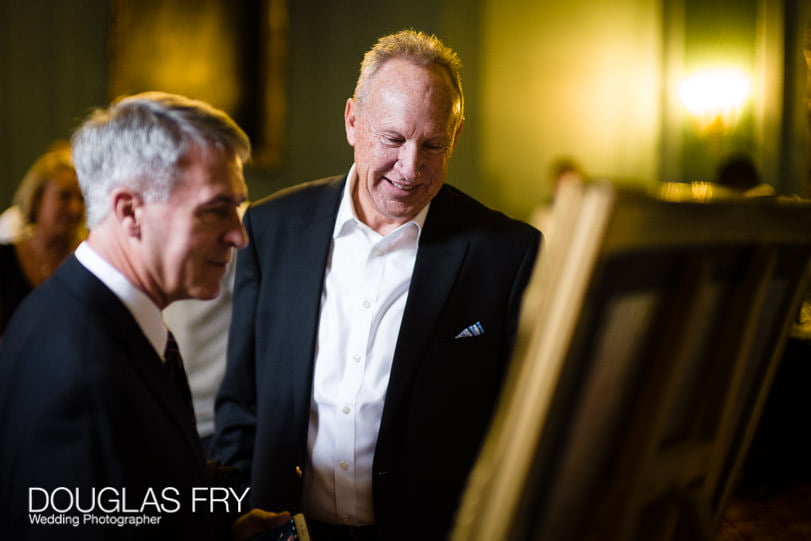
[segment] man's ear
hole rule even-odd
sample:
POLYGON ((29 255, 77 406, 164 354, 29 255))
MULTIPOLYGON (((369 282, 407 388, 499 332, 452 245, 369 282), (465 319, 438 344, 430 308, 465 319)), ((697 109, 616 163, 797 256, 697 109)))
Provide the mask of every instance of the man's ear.
POLYGON ((113 192, 112 197, 113 213, 117 221, 129 236, 140 237, 141 229, 142 211, 143 203, 140 197, 132 191, 125 189, 118 189, 113 192))
POLYGON ((454 150, 458 142, 460 134, 461 134, 463 125, 464 125, 464 119, 460 119, 457 126, 456 127, 453 139, 453 148, 454 150))
POLYGON ((345 128, 347 140, 350 146, 354 147, 356 139, 356 134, 355 134, 357 119, 356 112, 357 108, 357 104, 353 98, 349 98, 346 103, 345 112, 345 128))

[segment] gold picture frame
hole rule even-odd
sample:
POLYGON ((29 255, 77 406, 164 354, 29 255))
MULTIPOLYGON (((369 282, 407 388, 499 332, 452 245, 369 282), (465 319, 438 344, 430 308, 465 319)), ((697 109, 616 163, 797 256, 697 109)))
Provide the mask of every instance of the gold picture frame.
POLYGON ((286 0, 260 0, 233 2, 226 0, 141 0, 134 2, 114 0, 110 44, 110 66, 109 85, 111 98, 142 91, 155 90, 177 93, 205 101, 229 113, 252 139, 252 165, 259 168, 272 169, 282 163, 286 112, 285 71, 288 18, 286 0))

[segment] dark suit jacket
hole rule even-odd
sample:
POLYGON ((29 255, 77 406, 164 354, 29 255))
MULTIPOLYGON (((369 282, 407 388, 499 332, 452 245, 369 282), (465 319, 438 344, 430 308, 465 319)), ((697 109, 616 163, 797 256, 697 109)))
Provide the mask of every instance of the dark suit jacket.
MULTIPOLYGON (((191 413, 171 383, 160 359, 127 309, 113 293, 71 256, 51 279, 33 291, 16 312, 0 346, 0 529, 11 540, 40 539, 214 539, 212 524, 207 512, 190 513, 190 488, 207 486, 205 463, 191 413), (109 509, 115 506, 111 498, 126 492, 126 508, 141 510, 146 489, 153 488, 156 503, 170 510, 179 506, 161 496, 165 487, 177 488, 180 494, 166 493, 180 503, 178 512, 161 512, 153 505, 146 506, 143 514, 162 517, 158 526, 116 527, 31 526, 29 514, 29 486, 51 491, 61 486, 79 493, 78 503, 84 510, 93 504, 94 488, 114 487, 115 491, 105 491, 102 504, 109 509)), ((32 501, 34 510, 47 505, 41 492, 35 491, 32 501)), ((71 503, 62 488, 56 506, 63 509, 71 503)), ((92 514, 103 518, 106 514, 97 507, 92 514)), ((42 515, 55 514, 50 506, 42 515)), ((111 515, 138 515, 121 511, 111 515)))
MULTIPOLYGON (((487 208, 446 184, 432 202, 420 240, 415 267, 395 352, 373 465, 373 496, 376 519, 385 539, 444 537, 488 425, 510 355, 522 293, 532 269, 541 236, 535 229, 487 208), (460 331, 480 320, 486 332, 474 338, 453 339, 460 331)), ((228 364, 217 402, 215 450, 219 459, 250 474, 254 504, 270 509, 299 510, 302 482, 299 474, 305 463, 314 356, 324 275, 334 223, 346 177, 336 177, 295 187, 258 203, 246 212, 245 223, 251 242, 238 256, 228 364)))

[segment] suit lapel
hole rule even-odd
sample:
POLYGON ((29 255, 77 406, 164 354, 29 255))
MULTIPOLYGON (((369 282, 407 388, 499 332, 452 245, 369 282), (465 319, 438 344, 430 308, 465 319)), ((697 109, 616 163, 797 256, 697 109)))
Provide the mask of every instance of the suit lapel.
POLYGON ((412 381, 432 337, 439 316, 451 291, 470 244, 467 238, 454 234, 453 214, 447 207, 446 193, 444 187, 432 202, 421 237, 407 301, 395 351, 381 424, 379 441, 386 440, 386 432, 393 428, 391 423, 397 416, 399 405, 405 403, 412 381))
POLYGON ((129 358, 145 385, 152 393, 156 400, 160 402, 169 417, 183 436, 191 450, 202 465, 205 461, 196 427, 193 410, 184 401, 181 394, 171 381, 161 359, 143 335, 141 335, 137 343, 133 343, 133 353, 129 358))
MULTIPOLYGON (((331 244, 331 238, 341 197, 346 181, 346 176, 334 178, 325 184, 321 193, 310 208, 303 209, 301 222, 291 225, 298 230, 287 238, 294 239, 295 246, 291 247, 297 255, 297 264, 290 269, 287 282, 291 297, 289 318, 297 323, 290 327, 290 343, 307 344, 307 349, 303 351, 302 362, 293 363, 292 385, 294 389, 311 389, 314 367, 315 350, 324 278, 331 244)), ((310 405, 308 393, 296 393, 303 398, 297 403, 301 410, 293 413, 307 420, 310 405)))
MULTIPOLYGON (((61 269, 62 282, 77 296, 84 299, 95 310, 99 310, 104 321, 108 325, 112 340, 122 343, 122 359, 129 363, 154 398, 161 404, 167 415, 177 426, 178 430, 201 465, 205 462, 195 425, 193 416, 170 380, 159 357, 126 307, 98 278, 87 270, 74 256, 70 256, 61 269)), ((111 359, 111 363, 119 360, 111 359)))

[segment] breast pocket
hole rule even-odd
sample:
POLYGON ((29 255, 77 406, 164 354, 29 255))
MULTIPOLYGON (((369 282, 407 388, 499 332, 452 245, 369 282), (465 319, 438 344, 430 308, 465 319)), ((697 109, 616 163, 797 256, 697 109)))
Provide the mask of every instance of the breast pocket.
POLYGON ((459 338, 436 339, 431 342, 423 369, 432 372, 437 379, 448 385, 468 381, 475 381, 499 376, 504 362, 500 357, 498 343, 494 336, 484 335, 459 338))

